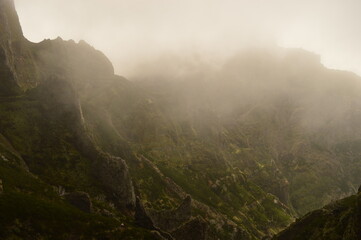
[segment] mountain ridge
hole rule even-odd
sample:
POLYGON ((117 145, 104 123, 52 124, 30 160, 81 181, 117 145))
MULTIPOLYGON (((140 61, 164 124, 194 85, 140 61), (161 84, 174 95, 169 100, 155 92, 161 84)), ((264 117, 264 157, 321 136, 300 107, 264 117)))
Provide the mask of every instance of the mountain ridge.
MULTIPOLYGON (((2 238, 18 237, 25 239, 32 235, 47 239, 55 239, 92 237, 102 239, 160 239, 164 238, 189 239, 197 235, 204 239, 259 239, 276 234, 292 222, 295 217, 322 206, 330 201, 353 193, 358 185, 358 172, 361 167, 358 151, 360 132, 356 130, 361 116, 353 110, 360 106, 357 100, 360 79, 347 73, 328 70, 321 65, 318 58, 306 52, 282 50, 279 55, 256 50, 240 54, 231 59, 215 74, 207 66, 185 76, 182 81, 159 82, 131 81, 114 74, 113 66, 106 56, 83 41, 45 40, 37 44, 29 42, 23 37, 12 0, 0 0, 0 17, 15 19, 15 31, 22 34, 14 39, 5 20, 0 22, 1 41, 0 67, 1 71, 0 124, 0 176, 3 188, 0 198, 0 208, 7 213, 0 217, 2 238), (92 206, 92 213, 83 213, 65 199, 67 194, 79 196, 78 203, 92 206), (23 212, 14 210, 12 201, 22 206, 25 199, 32 204, 23 212), (77 229, 70 229, 64 220, 72 217, 77 229), (187 207, 179 207, 185 199, 191 200, 187 207), (49 223, 47 211, 55 217, 49 223), (137 221, 137 212, 142 215, 137 221)), ((163 71, 169 79, 172 75, 164 67, 163 71)))
POLYGON ((276 235, 273 239, 285 240, 290 239, 325 239, 361 239, 361 233, 359 229, 361 220, 360 217, 360 192, 357 194, 332 203, 318 210, 313 211, 298 219, 286 229, 280 233, 276 235))

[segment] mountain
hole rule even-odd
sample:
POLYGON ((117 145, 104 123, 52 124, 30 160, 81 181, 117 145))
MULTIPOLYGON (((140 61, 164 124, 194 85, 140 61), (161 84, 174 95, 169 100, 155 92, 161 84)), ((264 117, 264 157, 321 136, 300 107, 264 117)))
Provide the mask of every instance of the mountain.
POLYGON ((346 198, 332 203, 318 210, 313 211, 298 220, 285 230, 283 231, 273 238, 281 240, 286 239, 311 239, 345 239, 354 240, 361 239, 360 225, 361 223, 361 196, 359 191, 358 194, 346 198))
POLYGON ((0 0, 0 213, 0 238, 5 239, 258 239, 270 237, 284 229, 295 219, 332 201, 355 193, 359 183, 361 134, 360 130, 360 78, 352 73, 327 69, 321 64, 318 56, 300 49, 256 49, 240 52, 225 62, 216 66, 203 61, 169 56, 142 68, 134 81, 115 75, 112 64, 105 55, 85 42, 64 41, 60 38, 33 43, 24 38, 12 0, 0 0))

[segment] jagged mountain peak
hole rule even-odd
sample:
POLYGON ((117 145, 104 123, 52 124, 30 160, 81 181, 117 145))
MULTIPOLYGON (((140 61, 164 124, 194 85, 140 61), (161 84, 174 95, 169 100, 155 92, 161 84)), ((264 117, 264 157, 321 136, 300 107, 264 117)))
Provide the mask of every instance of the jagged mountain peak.
POLYGON ((13 0, 0 0, 0 15, 1 19, 0 24, 2 33, 1 38, 10 37, 13 41, 17 40, 21 40, 24 38, 22 30, 17 13, 15 9, 15 5, 13 0))
POLYGON ((1 83, 4 87, 0 91, 0 95, 8 96, 9 95, 13 95, 20 92, 25 91, 37 85, 39 79, 35 64, 32 58, 32 54, 30 48, 30 43, 24 38, 17 13, 14 5, 14 1, 10 0, 1 0, 0 3, 0 69, 1 83))

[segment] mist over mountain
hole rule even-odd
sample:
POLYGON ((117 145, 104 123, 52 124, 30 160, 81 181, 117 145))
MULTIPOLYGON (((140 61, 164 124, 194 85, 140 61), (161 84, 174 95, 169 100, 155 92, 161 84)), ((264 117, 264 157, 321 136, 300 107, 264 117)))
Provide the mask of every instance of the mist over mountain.
POLYGON ((331 68, 349 70, 361 74, 360 62, 361 58, 359 22, 361 22, 359 11, 361 4, 360 0, 348 0, 344 1, 334 0, 277 0, 265 1, 243 0, 185 0, 181 1, 147 0, 123 0, 119 1, 109 0, 100 1, 96 0, 50 0, 46 1, 40 0, 16 0, 17 8, 25 35, 29 40, 37 42, 41 41, 45 38, 56 38, 60 36, 64 39, 84 40, 102 51, 111 59, 117 73, 129 77, 137 72, 139 62, 150 61, 168 51, 180 53, 189 52, 207 52, 224 56, 232 56, 236 51, 252 46, 261 46, 275 44, 283 47, 302 48, 320 54, 322 63, 331 68))
POLYGON ((361 78, 354 73, 329 69, 322 65, 318 55, 301 49, 290 49, 277 47, 249 48, 236 52, 228 57, 218 57, 191 52, 187 53, 169 52, 152 61, 141 61, 129 79, 114 74, 114 66, 105 55, 84 41, 66 41, 60 38, 33 43, 24 38, 13 0, 0 0, 0 239, 7 239, 264 239, 302 239, 303 235, 315 239, 359 239, 359 195, 335 201, 356 193, 360 183, 361 157, 361 78))

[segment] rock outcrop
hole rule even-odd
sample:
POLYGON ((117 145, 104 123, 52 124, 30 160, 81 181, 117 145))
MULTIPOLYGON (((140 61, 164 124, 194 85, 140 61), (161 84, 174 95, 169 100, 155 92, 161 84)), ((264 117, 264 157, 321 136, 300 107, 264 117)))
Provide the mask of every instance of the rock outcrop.
POLYGON ((97 161, 94 166, 95 167, 94 171, 103 189, 107 192, 108 196, 115 204, 118 208, 123 209, 133 209, 135 205, 135 198, 134 189, 126 162, 122 158, 112 156, 108 154, 103 153, 99 153, 97 161))
POLYGON ((192 200, 190 196, 187 196, 179 207, 173 210, 167 211, 156 211, 144 208, 139 198, 137 198, 136 205, 136 209, 135 218, 137 225, 152 230, 156 230, 161 233, 162 236, 167 238, 171 237, 178 240, 191 240, 195 239, 200 240, 205 240, 207 236, 208 224, 205 220, 200 217, 198 217, 191 219, 191 204, 192 200))
POLYGON ((0 149, 9 153, 10 153, 11 159, 9 156, 9 158, 5 156, 0 153, 0 161, 4 161, 7 162, 9 161, 17 165, 26 171, 29 171, 28 167, 25 162, 23 158, 21 156, 14 148, 10 142, 5 137, 5 136, 0 133, 0 149))
POLYGON ((141 227, 152 230, 154 230, 156 229, 153 222, 151 218, 145 209, 138 196, 136 199, 135 216, 134 214, 136 224, 141 227))
POLYGON ((84 192, 73 192, 64 195, 65 199, 72 205, 81 210, 85 212, 91 213, 93 210, 93 208, 91 200, 89 194, 84 192))
POLYGON ((191 207, 192 200, 190 196, 187 196, 183 201, 181 205, 176 209, 168 211, 149 211, 149 213, 153 222, 155 226, 163 230, 164 231, 170 232, 174 230, 186 222, 191 218, 192 214, 192 205, 191 207))
POLYGON ((37 73, 37 69, 32 57, 32 54, 30 48, 31 43, 24 38, 18 17, 15 8, 13 0, 0 0, 0 79, 2 86, 0 90, 0 96, 6 96, 13 95, 36 86, 39 81, 37 73))
POLYGON ((74 139, 76 146, 88 159, 92 167, 93 177, 97 179, 99 185, 106 194, 109 200, 113 202, 120 209, 133 209, 135 205, 135 198, 133 185, 126 162, 122 158, 113 156, 102 151, 93 140, 91 136, 89 135, 85 125, 82 110, 82 106, 78 95, 74 85, 69 78, 54 74, 44 81, 32 94, 35 97, 40 98, 43 113, 49 120, 54 121, 61 120, 64 125, 71 129, 74 134, 74 139))
POLYGON ((195 240, 193 239, 202 240, 206 240, 207 238, 207 230, 208 226, 204 219, 200 218, 202 217, 197 217, 182 225, 171 233, 171 234, 175 239, 180 240, 195 240))
POLYGON ((136 199, 135 218, 135 222, 137 225, 146 229, 152 230, 153 234, 153 235, 157 236, 157 239, 159 239, 174 240, 174 238, 168 233, 156 227, 153 222, 147 211, 144 207, 138 196, 136 199))

